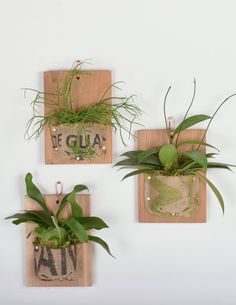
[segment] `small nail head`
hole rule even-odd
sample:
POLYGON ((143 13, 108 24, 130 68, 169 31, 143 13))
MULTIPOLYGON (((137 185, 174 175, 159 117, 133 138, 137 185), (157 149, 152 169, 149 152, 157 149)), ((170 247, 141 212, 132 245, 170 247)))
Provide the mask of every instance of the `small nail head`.
POLYGON ((104 146, 103 145, 102 150, 106 150, 106 146, 104 146))
POLYGON ((35 251, 38 251, 39 249, 38 245, 37 247, 36 245, 34 248, 35 251))
POLYGON ((149 197, 147 197, 147 199, 149 202, 151 198, 149 197))
POLYGON ((58 147, 55 147, 54 150, 57 151, 58 151, 58 147))
POLYGON ((76 157, 76 160, 80 160, 80 157, 76 157))
POLYGON ((56 128, 53 128, 52 131, 55 132, 56 130, 56 128))
POLYGON ((148 180, 152 179, 151 178, 151 176, 148 176, 148 180))

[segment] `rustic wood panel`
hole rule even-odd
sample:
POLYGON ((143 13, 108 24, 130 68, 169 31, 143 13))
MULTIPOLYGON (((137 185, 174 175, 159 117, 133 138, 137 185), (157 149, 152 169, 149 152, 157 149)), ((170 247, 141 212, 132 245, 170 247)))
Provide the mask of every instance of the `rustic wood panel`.
MULTIPOLYGON (((144 175, 142 174, 138 176, 138 218, 139 222, 147 222, 170 223, 198 223, 206 222, 206 184, 202 181, 200 181, 200 206, 199 211, 195 214, 191 216, 187 217, 180 216, 172 217, 165 217, 165 218, 150 214, 147 210, 145 206, 144 189, 144 175)), ((138 149, 145 150, 154 147, 161 146, 168 143, 168 139, 167 135, 166 130, 139 130, 137 133, 138 149)), ((186 130, 182 131, 178 142, 184 141, 201 140, 205 130, 203 129, 193 129, 191 130, 186 130)), ((196 148, 196 145, 184 145, 184 148, 180 151, 185 151, 190 150, 196 148)), ((200 150, 205 152, 205 146, 202 146, 200 150)))
MULTIPOLYGON (((76 79, 73 85, 72 85, 73 107, 74 110, 78 109, 78 107, 91 105, 96 104, 111 84, 111 71, 105 70, 99 70, 95 71, 88 71, 88 74, 84 74, 80 75, 80 79, 76 79)), ((92 160, 73 160, 69 157, 68 160, 58 158, 57 154, 53 154, 53 145, 51 135, 51 131, 47 125, 45 128, 45 164, 99 164, 112 163, 112 131, 111 127, 106 126, 105 129, 106 129, 105 136, 106 138, 105 143, 106 149, 106 153, 102 155, 96 157, 92 160)), ((58 79, 62 81, 68 71, 45 71, 44 74, 44 91, 47 93, 51 93, 55 92, 58 79)), ((53 106, 45 104, 44 108, 45 116, 53 110, 53 106)), ((111 97, 111 90, 109 90, 106 95, 106 97, 111 97)))
MULTIPOLYGON (((78 279, 69 281, 68 280, 62 281, 58 280, 50 281, 44 281, 39 279, 35 273, 34 266, 34 247, 32 243, 33 239, 33 235, 30 238, 26 239, 26 285, 32 287, 54 287, 61 286, 59 287, 68 286, 92 286, 92 263, 91 246, 90 242, 87 244, 81 244, 80 248, 80 252, 77 258, 77 265, 79 266, 80 274, 78 279)), ((85 217, 90 215, 90 195, 77 195, 77 201, 83 209, 85 217)), ((55 195, 45 195, 45 199, 49 206, 52 211, 55 212, 58 206, 56 203, 56 199, 57 199, 55 195)), ((25 210, 39 210, 38 204, 31 199, 25 195, 25 210)), ((30 231, 33 229, 34 225, 32 224, 25 224, 26 237, 30 231)), ((62 215, 66 217, 70 215, 70 209, 68 205, 62 215)))

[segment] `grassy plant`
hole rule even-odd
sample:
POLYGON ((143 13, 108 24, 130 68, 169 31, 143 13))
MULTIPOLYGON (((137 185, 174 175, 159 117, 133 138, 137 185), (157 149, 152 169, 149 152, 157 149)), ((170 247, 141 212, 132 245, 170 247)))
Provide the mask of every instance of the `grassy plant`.
POLYGON ((156 172, 160 175, 169 176, 176 176, 189 175, 198 176, 199 178, 207 183, 216 196, 221 206, 223 213, 224 211, 224 202, 222 196, 219 191, 215 186, 205 175, 208 169, 224 169, 231 170, 231 167, 235 167, 235 165, 212 161, 216 154, 215 152, 205 153, 201 152, 200 148, 205 146, 212 149, 217 150, 214 146, 204 142, 206 134, 213 120, 220 109, 230 99, 236 95, 235 93, 226 98, 218 107, 212 116, 201 114, 188 117, 188 114, 193 104, 196 91, 196 82, 194 79, 194 90, 192 99, 190 105, 187 110, 181 123, 171 133, 168 123, 166 112, 166 106, 167 98, 171 88, 169 87, 165 96, 164 103, 164 116, 167 134, 169 141, 169 143, 160 147, 156 147, 143 151, 130 151, 123 154, 125 159, 115 164, 117 166, 121 166, 122 169, 132 168, 136 170, 125 175, 123 179, 125 178, 143 173, 152 173, 156 172), (203 121, 209 121, 204 134, 200 141, 189 141, 179 142, 181 132, 203 121), (193 144, 197 147, 193 150, 185 152, 181 152, 180 148, 186 145, 191 145, 193 144))
POLYGON ((81 159, 86 159, 91 160, 95 157, 97 153, 95 148, 92 145, 90 141, 86 136, 85 139, 85 145, 86 149, 81 149, 78 144, 78 142, 79 140, 77 136, 72 142, 70 146, 69 146, 74 156, 80 160, 81 159))
POLYGON ((47 124, 48 126, 57 125, 78 126, 85 129, 86 123, 96 123, 112 127, 113 130, 119 132, 123 144, 126 145, 124 138, 125 133, 133 137, 132 126, 136 124, 141 125, 136 121, 141 114, 141 109, 135 104, 133 95, 127 96, 120 96, 106 97, 111 89, 116 89, 121 90, 120 86, 121 82, 114 83, 107 89, 96 104, 86 107, 81 107, 75 110, 73 108, 73 98, 71 89, 73 84, 76 79, 79 79, 81 74, 90 73, 82 70, 82 65, 88 62, 84 61, 80 61, 75 63, 67 73, 64 80, 57 80, 56 91, 52 93, 46 92, 42 92, 29 88, 25 88, 25 92, 30 91, 36 94, 31 104, 33 111, 31 119, 27 122, 25 137, 29 140, 38 138, 47 124), (40 115, 40 105, 45 104, 52 106, 53 110, 49 114, 44 116, 40 115))
POLYGON ((83 210, 77 203, 75 194, 84 190, 88 190, 87 186, 83 185, 76 185, 71 192, 63 197, 55 214, 52 213, 38 188, 32 181, 32 174, 28 173, 25 178, 27 196, 39 204, 40 210, 28 210, 24 212, 15 214, 8 217, 5 219, 15 219, 11 222, 16 225, 23 223, 34 223, 36 226, 30 234, 34 234, 34 244, 46 247, 53 248, 67 247, 76 243, 87 243, 89 240, 99 244, 112 256, 109 247, 105 241, 98 237, 90 235, 87 231, 93 229, 100 230, 109 226, 100 218, 96 217, 87 217, 83 216, 83 210), (70 203, 71 211, 71 216, 67 218, 63 218, 61 214, 64 209, 70 203))

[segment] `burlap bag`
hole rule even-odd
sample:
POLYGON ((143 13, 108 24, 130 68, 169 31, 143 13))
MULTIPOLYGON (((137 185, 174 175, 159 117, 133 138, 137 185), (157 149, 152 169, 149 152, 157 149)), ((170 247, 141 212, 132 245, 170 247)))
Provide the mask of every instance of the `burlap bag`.
POLYGON ((47 281, 56 280, 71 280, 75 279, 79 277, 79 272, 82 266, 79 266, 79 262, 78 258, 80 254, 80 244, 76 244, 66 248, 53 249, 39 246, 35 246, 34 256, 35 270, 37 276, 42 280, 49 280, 47 281))
MULTIPOLYGON (((95 150, 94 158, 98 158, 105 157, 106 151, 107 127, 100 124, 87 123, 82 126, 84 127, 61 125, 53 126, 50 128, 51 136, 51 143, 52 149, 53 159, 62 160, 72 160, 78 158, 73 153, 70 147, 73 140, 77 139, 79 149, 85 150, 87 143, 91 143, 92 146, 95 150)), ((82 160, 82 158, 79 159, 82 160)))
POLYGON ((157 174, 145 174, 144 177, 145 181, 144 186, 145 206, 149 213, 156 215, 165 217, 176 216, 183 216, 187 217, 193 215, 198 211, 200 203, 199 194, 199 178, 192 176, 161 176, 157 174))

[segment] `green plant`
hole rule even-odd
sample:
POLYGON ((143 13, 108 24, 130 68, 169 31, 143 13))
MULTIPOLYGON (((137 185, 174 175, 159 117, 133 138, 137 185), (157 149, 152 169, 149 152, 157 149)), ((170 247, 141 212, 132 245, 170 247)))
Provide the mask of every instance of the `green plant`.
POLYGON ((96 217, 87 217, 83 216, 83 210, 77 203, 75 194, 84 190, 88 190, 87 186, 83 185, 75 185, 73 191, 63 197, 58 207, 57 211, 53 214, 47 205, 46 201, 37 187, 32 180, 32 174, 28 173, 25 178, 27 196, 39 204, 40 210, 28 210, 21 213, 13 214, 5 219, 15 219, 11 222, 16 225, 23 223, 33 223, 36 225, 32 232, 26 237, 28 238, 32 233, 34 237, 33 244, 51 248, 67 247, 73 244, 80 243, 86 243, 90 241, 100 244, 110 255, 112 255, 106 242, 99 237, 90 235, 87 231, 93 229, 100 230, 109 226, 100 218, 96 217), (67 218, 60 216, 67 204, 70 204, 71 210, 71 216, 67 218))
POLYGON ((117 166, 121 166, 122 169, 131 168, 137 169, 125 175, 123 179, 143 173, 157 173, 164 176, 178 176, 187 175, 196 176, 207 183, 217 198, 224 214, 224 202, 222 196, 216 187, 205 175, 208 169, 224 169, 231 170, 231 167, 235 167, 235 165, 210 161, 218 154, 213 152, 205 153, 199 149, 204 146, 217 150, 214 146, 204 142, 205 137, 212 121, 222 106, 231 98, 236 95, 235 93, 223 100, 212 116, 201 114, 195 115, 188 117, 188 114, 193 104, 196 91, 196 82, 194 79, 194 93, 190 105, 187 110, 181 123, 173 130, 169 128, 166 112, 166 107, 167 97, 170 91, 171 87, 169 87, 164 100, 164 116, 167 134, 169 143, 159 147, 155 147, 147 150, 131 151, 125 153, 121 156, 127 157, 114 165, 117 166), (189 141, 179 142, 180 135, 182 131, 204 121, 209 121, 201 141, 189 141), (185 152, 181 152, 180 148, 190 144, 195 145, 195 149, 185 152))
POLYGON ((25 87, 25 92, 30 91, 37 93, 31 104, 33 112, 31 119, 27 123, 25 136, 28 140, 39 137, 46 125, 50 126, 55 125, 79 126, 86 134, 86 123, 96 123, 111 127, 115 132, 118 131, 120 135, 123 144, 126 145, 124 138, 124 133, 128 133, 129 137, 134 136, 132 133, 132 128, 134 124, 141 125, 137 122, 137 118, 141 115, 141 110, 134 102, 134 96, 115 96, 111 97, 107 95, 111 89, 115 89, 122 90, 118 85, 122 82, 117 82, 108 87, 96 104, 86 107, 79 107, 77 110, 73 109, 73 105, 72 84, 83 74, 89 74, 89 72, 82 70, 82 65, 88 63, 85 61, 76 61, 72 66, 71 70, 67 72, 64 80, 58 79, 55 92, 43 92, 25 87), (48 114, 44 116, 40 114, 40 105, 45 104, 52 106, 53 110, 48 114), (116 102, 113 104, 110 102, 112 101, 116 102))
POLYGON ((69 146, 73 154, 76 158, 88 159, 89 160, 93 159, 96 154, 97 154, 96 150, 92 145, 89 139, 85 136, 85 143, 86 149, 82 149, 80 148, 78 143, 79 141, 79 137, 77 136, 72 142, 69 146))

